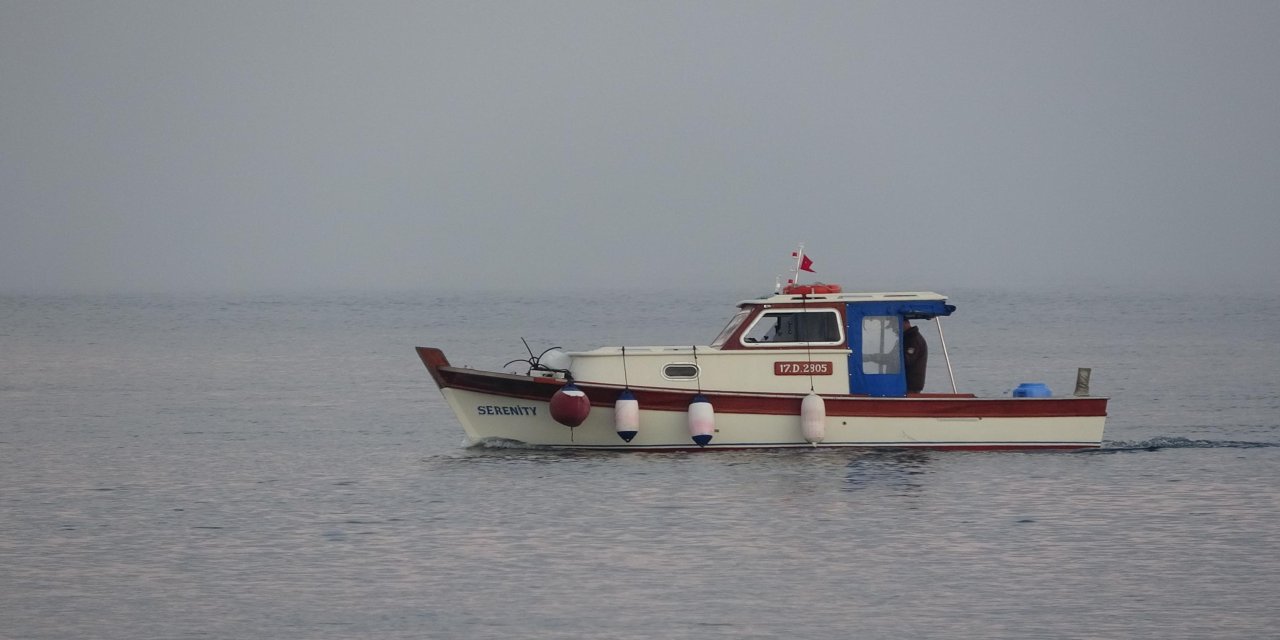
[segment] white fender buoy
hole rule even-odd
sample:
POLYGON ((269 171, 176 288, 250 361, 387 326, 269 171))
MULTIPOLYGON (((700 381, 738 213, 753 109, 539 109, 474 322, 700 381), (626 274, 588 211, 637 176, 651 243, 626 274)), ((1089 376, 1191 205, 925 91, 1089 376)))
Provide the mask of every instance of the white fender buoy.
POLYGON ((639 403, 630 389, 624 389, 619 396, 615 403, 614 421, 617 433, 624 441, 629 443, 637 435, 639 426, 639 403))
POLYGON ((576 386, 572 381, 559 388, 550 400, 550 414, 558 422, 572 428, 582 424, 588 416, 591 408, 590 400, 583 391, 576 386))
POLYGON ((700 447, 705 447, 712 439, 715 428, 714 409, 706 397, 698 393, 693 399, 688 408, 688 426, 692 439, 700 447))
POLYGON ((812 392, 802 399, 800 415, 802 433, 805 440, 815 445, 825 439, 825 421, 826 415, 824 398, 812 392))

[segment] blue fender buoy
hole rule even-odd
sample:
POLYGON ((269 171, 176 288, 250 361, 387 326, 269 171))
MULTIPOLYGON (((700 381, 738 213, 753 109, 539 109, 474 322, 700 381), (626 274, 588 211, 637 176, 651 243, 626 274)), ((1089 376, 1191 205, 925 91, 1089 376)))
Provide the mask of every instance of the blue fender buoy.
POLYGON ((708 399, 701 394, 697 394, 693 399, 688 408, 688 426, 692 440, 700 447, 705 447, 712 439, 715 428, 714 410, 708 399))
POLYGON ((639 424, 639 408, 638 401, 630 389, 624 389, 616 400, 614 418, 616 431, 620 438, 629 443, 638 434, 639 424))

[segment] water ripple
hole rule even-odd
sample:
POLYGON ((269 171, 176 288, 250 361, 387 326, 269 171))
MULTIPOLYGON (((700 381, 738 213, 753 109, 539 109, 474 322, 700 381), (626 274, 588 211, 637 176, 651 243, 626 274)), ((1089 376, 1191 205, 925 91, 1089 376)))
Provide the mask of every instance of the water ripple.
POLYGON ((1084 453, 1107 453, 1131 451, 1156 451, 1166 449, 1216 449, 1220 448, 1243 449, 1278 447, 1280 443, 1222 440, 1192 439, 1181 437, 1159 437, 1139 442, 1107 441, 1101 449, 1084 453))

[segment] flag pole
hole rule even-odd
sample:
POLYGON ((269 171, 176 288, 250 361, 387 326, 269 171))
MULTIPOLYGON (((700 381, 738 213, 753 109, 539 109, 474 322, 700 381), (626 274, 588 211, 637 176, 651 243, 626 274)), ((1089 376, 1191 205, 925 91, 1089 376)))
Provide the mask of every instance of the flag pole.
POLYGON ((801 266, 804 256, 804 243, 800 242, 798 250, 795 252, 796 262, 792 272, 792 283, 797 285, 800 284, 798 279, 801 266))

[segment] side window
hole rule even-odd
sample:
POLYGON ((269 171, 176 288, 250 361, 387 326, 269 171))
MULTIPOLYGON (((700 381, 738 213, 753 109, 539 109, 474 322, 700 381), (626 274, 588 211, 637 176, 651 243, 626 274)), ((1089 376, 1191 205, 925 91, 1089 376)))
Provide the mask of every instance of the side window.
POLYGON ((798 318, 800 326, 799 341, 804 341, 824 343, 839 343, 842 339, 839 324, 839 315, 833 312, 824 312, 822 313, 809 313, 801 314, 798 318))
POLYGON ((769 345, 794 343, 840 344, 843 340, 839 325, 839 316, 835 311, 824 310, 811 312, 797 311, 776 311, 762 314, 756 321, 743 335, 743 342, 749 345, 769 345))
POLYGON ((901 363, 900 344, 900 321, 898 316, 865 316, 862 323, 862 369, 864 374, 896 374, 900 372, 901 363))
POLYGON ((672 363, 664 366, 663 373, 664 377, 671 379, 692 379, 698 377, 698 370, 697 366, 691 363, 672 363))
POLYGON ((785 331, 783 328, 784 314, 772 313, 765 313, 742 335, 745 343, 770 343, 778 341, 779 334, 785 331))

